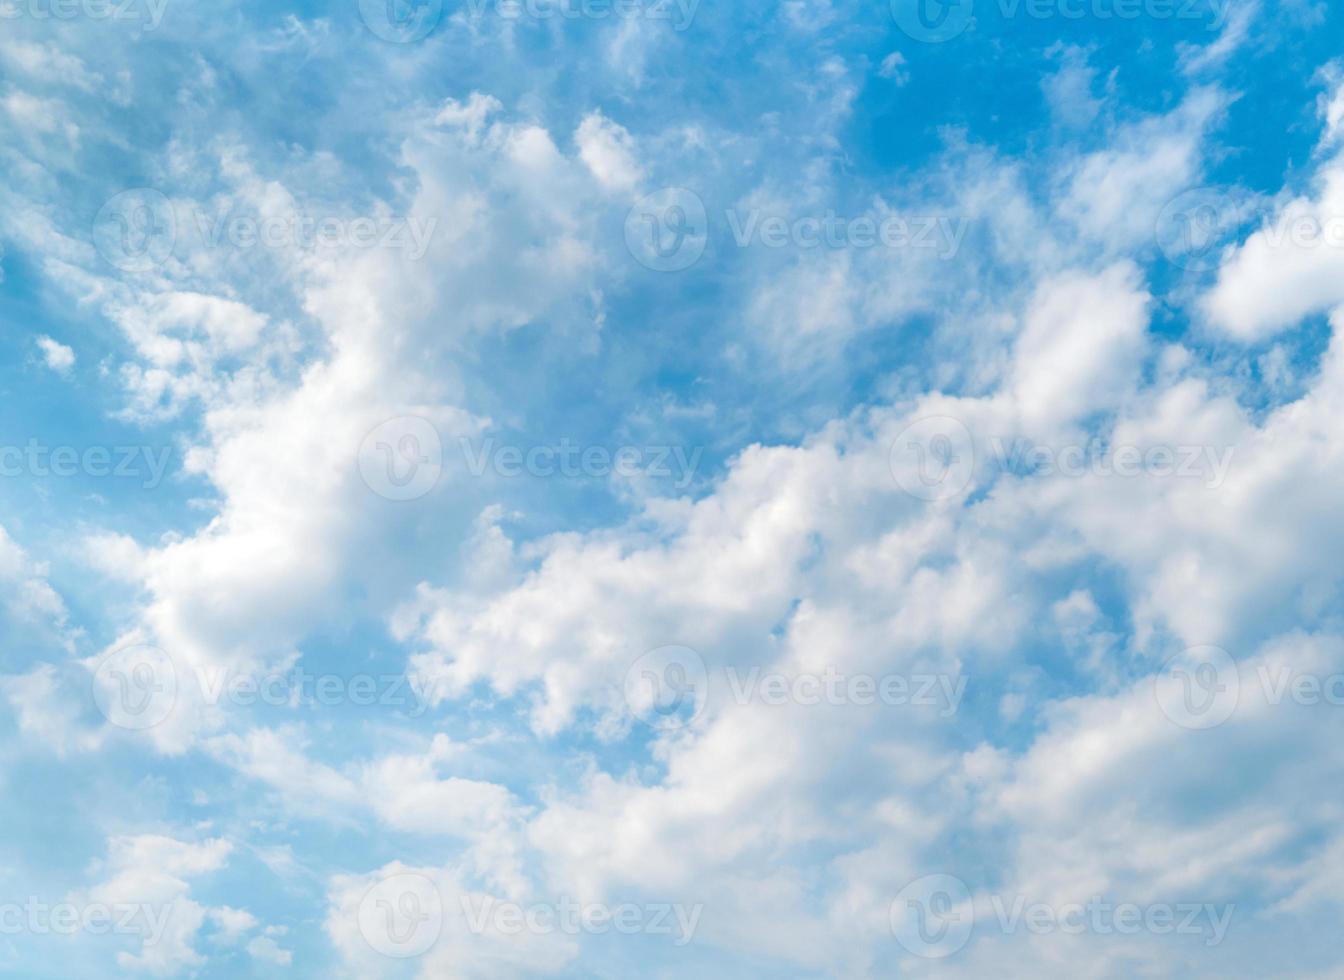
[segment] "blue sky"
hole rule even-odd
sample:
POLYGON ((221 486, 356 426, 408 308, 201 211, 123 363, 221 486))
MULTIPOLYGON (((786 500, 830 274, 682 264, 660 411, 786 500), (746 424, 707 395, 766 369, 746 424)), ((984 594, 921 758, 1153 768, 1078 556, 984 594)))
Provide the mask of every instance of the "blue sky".
POLYGON ((340 3, 0 0, 0 399, 0 976, 111 977, 1338 977, 1344 855, 1336 760, 1344 698, 1340 424, 1344 388, 1344 12, 1322 0, 790 0, 780 3, 637 0, 346 0, 340 3))

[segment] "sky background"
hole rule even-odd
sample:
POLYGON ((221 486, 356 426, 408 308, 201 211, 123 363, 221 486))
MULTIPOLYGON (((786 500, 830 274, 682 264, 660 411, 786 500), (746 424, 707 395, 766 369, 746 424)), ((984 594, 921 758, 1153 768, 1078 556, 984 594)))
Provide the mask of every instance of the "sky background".
POLYGON ((0 0, 0 975, 18 977, 1064 977, 1342 978, 1344 551, 1344 10, 1324 0, 525 0, 217 0, 0 0))

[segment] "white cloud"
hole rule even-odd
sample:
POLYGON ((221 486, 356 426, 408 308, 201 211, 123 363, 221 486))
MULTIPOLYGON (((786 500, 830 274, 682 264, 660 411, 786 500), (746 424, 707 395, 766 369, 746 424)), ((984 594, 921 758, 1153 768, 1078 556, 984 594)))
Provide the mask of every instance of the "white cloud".
POLYGON ((43 336, 38 338, 37 344, 42 354, 47 367, 58 373, 67 374, 75 364, 75 355, 73 349, 56 341, 49 337, 43 336))
POLYGON ((1298 324, 1306 317, 1328 311, 1344 302, 1344 155, 1326 162, 1317 174, 1315 195, 1297 197, 1277 208, 1243 243, 1230 249, 1223 258, 1215 286, 1202 298, 1202 308, 1213 325, 1241 341, 1254 344, 1298 324))
POLYGON ((80 902, 139 908, 137 923, 142 944, 138 953, 124 952, 117 954, 117 964, 123 969, 164 977, 204 965, 206 961, 194 946, 209 910, 191 898, 191 881, 224 868, 233 846, 222 838, 193 843, 162 835, 143 834, 108 838, 108 858, 99 865, 104 877, 75 896, 80 902))
POLYGON ((634 140, 625 128, 607 118, 600 112, 591 112, 581 122, 574 136, 581 159, 594 176, 606 187, 616 190, 631 190, 643 179, 643 171, 637 160, 634 140))

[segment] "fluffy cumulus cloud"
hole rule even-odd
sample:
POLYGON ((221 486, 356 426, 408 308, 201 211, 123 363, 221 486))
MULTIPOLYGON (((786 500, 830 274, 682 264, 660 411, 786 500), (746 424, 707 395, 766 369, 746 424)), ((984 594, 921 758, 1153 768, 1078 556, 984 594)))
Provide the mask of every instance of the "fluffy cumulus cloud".
POLYGON ((1334 977, 1344 968, 1332 931, 1344 904, 1338 736, 1344 717, 1344 448, 1344 86, 1336 9, 1290 0, 1117 10, 964 9, 828 0, 778 5, 390 4, 210 12, 149 2, 59 17, 16 5, 0 45, 0 303, 10 330, 0 457, 0 776, 7 830, 0 848, 0 972, 21 976, 543 977, 562 976, 1334 977))

